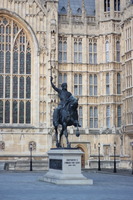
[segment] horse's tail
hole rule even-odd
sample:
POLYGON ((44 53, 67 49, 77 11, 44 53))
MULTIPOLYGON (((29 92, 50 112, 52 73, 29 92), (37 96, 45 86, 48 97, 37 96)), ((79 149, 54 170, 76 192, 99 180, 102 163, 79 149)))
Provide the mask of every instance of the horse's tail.
POLYGON ((58 110, 56 108, 53 113, 53 125, 54 127, 58 127, 59 123, 59 117, 58 110))

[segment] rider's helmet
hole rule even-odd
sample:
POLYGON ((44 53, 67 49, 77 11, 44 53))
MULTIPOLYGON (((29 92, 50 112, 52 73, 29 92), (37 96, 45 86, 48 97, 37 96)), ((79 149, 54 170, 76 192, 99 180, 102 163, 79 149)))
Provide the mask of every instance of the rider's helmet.
POLYGON ((62 89, 67 89, 67 83, 62 83, 62 86, 61 84, 62 89))

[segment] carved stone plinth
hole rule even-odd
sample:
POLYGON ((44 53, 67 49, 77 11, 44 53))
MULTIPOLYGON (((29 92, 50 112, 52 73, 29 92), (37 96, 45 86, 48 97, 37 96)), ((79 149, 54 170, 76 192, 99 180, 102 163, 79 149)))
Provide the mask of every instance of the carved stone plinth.
POLYGON ((81 173, 81 156, 83 153, 82 151, 76 148, 72 148, 68 149, 67 148, 65 149, 52 149, 48 152, 49 162, 49 170, 43 178, 43 182, 44 181, 51 183, 60 184, 80 185, 92 185, 94 180, 88 179, 81 173))

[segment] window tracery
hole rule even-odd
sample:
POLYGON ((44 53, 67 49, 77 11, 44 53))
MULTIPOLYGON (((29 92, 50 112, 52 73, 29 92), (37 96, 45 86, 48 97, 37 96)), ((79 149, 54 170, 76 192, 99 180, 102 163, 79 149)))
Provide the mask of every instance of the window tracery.
POLYGON ((59 53, 59 57, 57 58, 59 58, 59 62, 62 63, 66 63, 67 61, 67 38, 65 37, 59 37, 59 50, 58 48, 59 53))
POLYGON ((91 105, 90 110, 90 128, 98 128, 98 108, 96 107, 92 107, 91 105))
POLYGON ((90 74, 89 77, 89 95, 92 96, 97 96, 97 92, 98 82, 97 84, 98 80, 97 82, 97 76, 95 73, 94 75, 90 74))
POLYGON ((96 39, 92 40, 94 39, 89 39, 89 64, 97 64, 97 40, 96 39))
POLYGON ((31 50, 30 43, 26 34, 22 27, 19 26, 13 19, 6 17, 1 16, 0 19, 0 124, 13 124, 20 123, 22 124, 31 123, 31 94, 31 50))
POLYGON ((120 11, 120 0, 114 0, 114 10, 116 11, 120 11))
POLYGON ((75 74, 74 77, 74 95, 77 96, 81 96, 82 94, 82 75, 80 74, 75 74))
POLYGON ((106 12, 110 11, 110 0, 104 0, 104 11, 106 12))
POLYGON ((82 63, 82 40, 80 37, 79 39, 75 38, 74 41, 74 63, 82 63))

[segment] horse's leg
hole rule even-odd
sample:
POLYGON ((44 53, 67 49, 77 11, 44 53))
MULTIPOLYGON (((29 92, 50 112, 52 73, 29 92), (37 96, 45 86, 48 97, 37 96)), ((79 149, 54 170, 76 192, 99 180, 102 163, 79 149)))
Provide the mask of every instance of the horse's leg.
POLYGON ((78 138, 80 136, 79 127, 78 129, 78 125, 77 123, 76 135, 78 138))
POLYGON ((61 139, 63 134, 63 127, 62 130, 60 132, 59 142, 59 146, 62 147, 61 143, 61 139))
POLYGON ((63 131, 66 138, 67 146, 67 148, 71 148, 71 145, 68 139, 68 135, 67 128, 66 124, 63 124, 63 131))
POLYGON ((79 124, 78 120, 76 120, 74 121, 74 125, 77 129, 76 130, 76 136, 79 137, 80 136, 79 127, 81 127, 79 124))
POLYGON ((58 128, 59 127, 55 126, 55 130, 56 140, 56 147, 58 148, 59 147, 58 136, 58 128))

